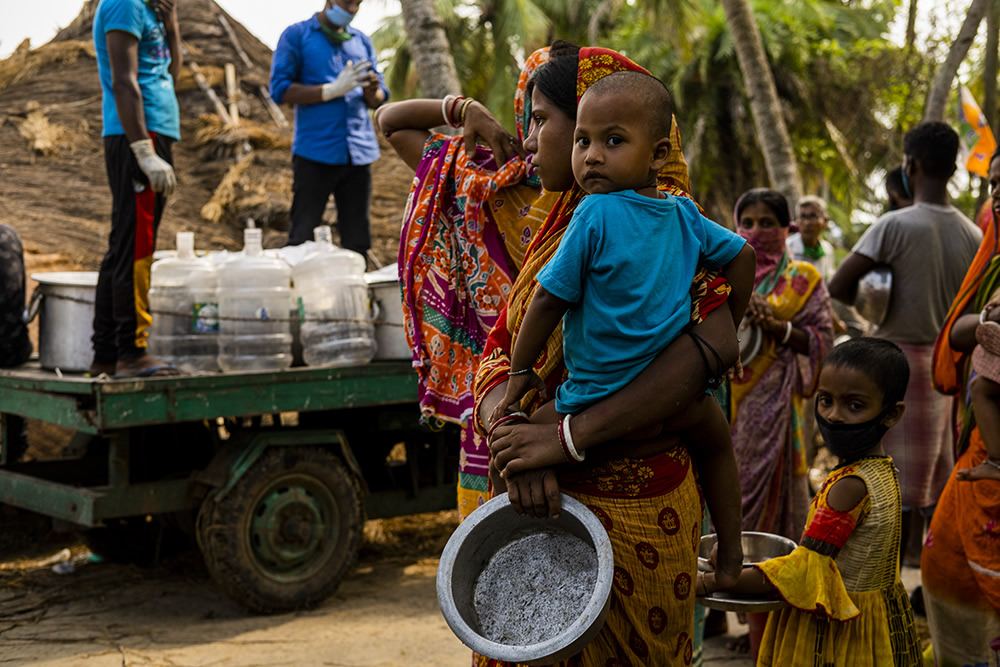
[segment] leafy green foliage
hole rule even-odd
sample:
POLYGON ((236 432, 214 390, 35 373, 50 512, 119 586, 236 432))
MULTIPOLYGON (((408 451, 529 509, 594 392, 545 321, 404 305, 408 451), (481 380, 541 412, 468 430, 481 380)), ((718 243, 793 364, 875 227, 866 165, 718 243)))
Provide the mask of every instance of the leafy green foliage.
MULTIPOLYGON (((521 63, 528 53, 558 37, 586 45, 593 16, 599 44, 621 50, 663 80, 673 93, 695 195, 713 218, 728 222, 735 199, 747 188, 769 184, 748 101, 722 7, 716 0, 436 0, 465 94, 483 101, 509 129, 513 129, 513 93, 521 63)), ((889 25, 898 11, 906 12, 900 0, 751 0, 791 135, 806 192, 824 195, 846 241, 857 237, 860 230, 850 216, 862 210, 866 223, 884 207, 883 174, 901 162, 902 133, 918 122, 935 65, 931 57, 917 51, 910 53, 886 40, 889 25)), ((419 96, 401 18, 392 18, 374 35, 395 99, 419 96)))

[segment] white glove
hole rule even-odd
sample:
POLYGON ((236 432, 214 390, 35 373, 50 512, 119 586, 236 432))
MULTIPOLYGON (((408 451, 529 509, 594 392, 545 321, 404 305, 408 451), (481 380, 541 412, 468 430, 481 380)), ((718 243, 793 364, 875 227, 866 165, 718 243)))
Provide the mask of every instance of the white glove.
POLYGON ((139 167, 147 175, 153 192, 162 192, 165 197, 169 197, 174 191, 176 184, 176 176, 172 166, 156 154, 152 141, 148 138, 130 143, 130 147, 137 160, 139 167))
POLYGON ((326 102, 338 97, 342 97, 365 81, 367 72, 370 68, 370 62, 367 60, 363 60, 353 65, 351 61, 347 62, 346 66, 337 77, 334 82, 328 83, 322 85, 322 100, 326 102))

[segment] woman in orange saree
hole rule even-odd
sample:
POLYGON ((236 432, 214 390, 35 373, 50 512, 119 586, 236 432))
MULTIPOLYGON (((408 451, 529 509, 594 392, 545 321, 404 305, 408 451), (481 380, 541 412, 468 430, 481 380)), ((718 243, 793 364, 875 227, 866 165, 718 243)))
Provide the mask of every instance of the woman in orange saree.
MULTIPOLYGON (((971 378, 969 359, 976 344, 975 331, 983 307, 1000 286, 1000 248, 998 230, 1000 211, 1000 154, 999 150, 991 159, 989 175, 992 192, 992 215, 979 250, 972 263, 934 347, 933 378, 935 388, 942 393, 959 395, 959 452, 955 466, 940 497, 929 527, 921 559, 923 594, 936 665, 940 667, 1000 665, 1000 483, 994 480, 960 481, 955 471, 976 466, 987 458, 986 448, 968 401, 968 389, 971 378)), ((991 320, 1000 313, 994 308, 991 320)))

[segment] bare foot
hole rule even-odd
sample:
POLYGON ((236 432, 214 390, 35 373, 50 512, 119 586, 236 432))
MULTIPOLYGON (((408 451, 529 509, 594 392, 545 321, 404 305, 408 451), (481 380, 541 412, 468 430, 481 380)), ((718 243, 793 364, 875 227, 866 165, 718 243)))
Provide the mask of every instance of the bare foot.
POLYGON ((118 360, 114 375, 121 377, 176 377, 184 374, 171 364, 147 353, 129 360, 118 360))
POLYGON ((116 374, 116 363, 112 362, 106 363, 101 363, 94 361, 91 365, 88 373, 91 377, 95 378, 103 374, 112 375, 116 374))
POLYGON ((749 653, 750 649, 750 636, 748 632, 727 643, 726 648, 731 651, 742 653, 749 653))
POLYGON ((1000 467, 988 461, 986 461, 970 469, 961 469, 956 472, 956 478, 962 481, 973 481, 989 479, 992 480, 1000 480, 1000 467))

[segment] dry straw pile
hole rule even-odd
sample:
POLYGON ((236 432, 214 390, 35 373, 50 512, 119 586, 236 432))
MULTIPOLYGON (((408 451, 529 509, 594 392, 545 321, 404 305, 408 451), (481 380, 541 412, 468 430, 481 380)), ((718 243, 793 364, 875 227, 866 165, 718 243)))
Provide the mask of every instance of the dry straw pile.
POLYGON ((32 51, 29 40, 25 39, 9 57, 0 61, 0 91, 10 85, 29 78, 45 67, 51 64, 70 64, 75 62, 82 53, 94 59, 95 53, 93 43, 89 41, 70 40, 48 43, 32 51))

